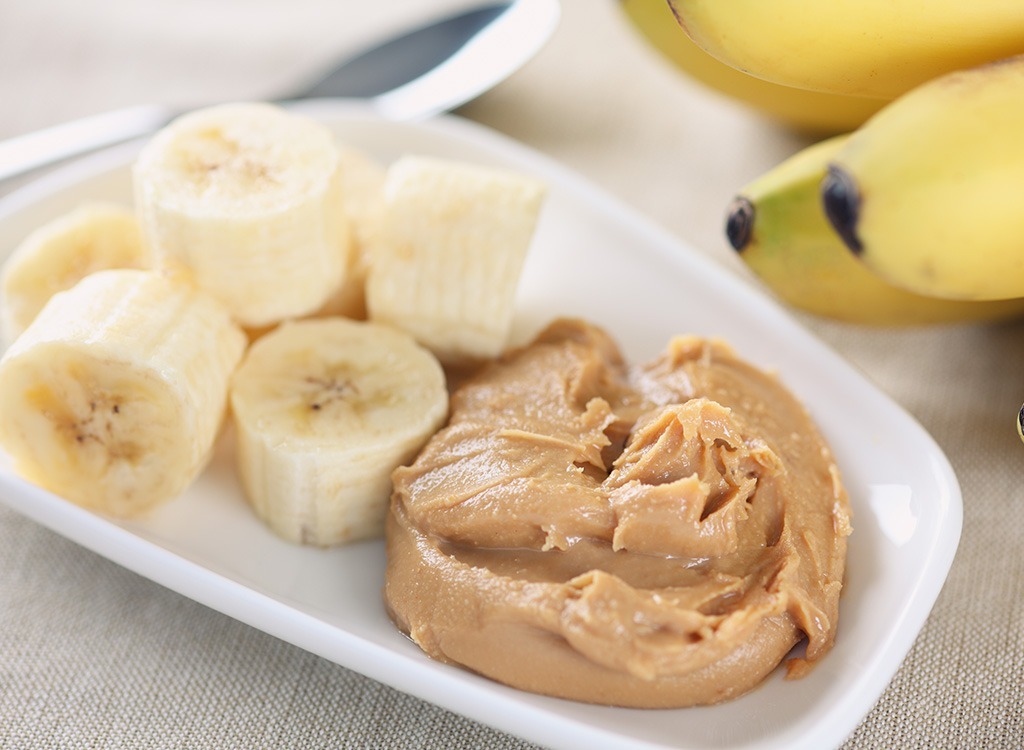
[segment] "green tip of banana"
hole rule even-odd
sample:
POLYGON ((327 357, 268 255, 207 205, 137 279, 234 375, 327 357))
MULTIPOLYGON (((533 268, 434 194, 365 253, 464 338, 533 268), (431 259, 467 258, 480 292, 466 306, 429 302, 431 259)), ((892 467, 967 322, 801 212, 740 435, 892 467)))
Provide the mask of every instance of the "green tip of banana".
POLYGON ((887 277, 872 272, 866 262, 876 249, 880 233, 871 231, 870 221, 879 201, 876 185, 850 164, 852 136, 845 135, 812 144, 738 190, 725 212, 725 236, 744 264, 783 301, 803 311, 845 321, 873 325, 917 325, 1005 319, 1024 315, 1024 292, 1011 299, 990 301, 947 299, 913 293, 888 281, 887 277))
POLYGON ((824 211, 829 221, 845 244, 856 254, 863 252, 863 245, 857 233, 857 227, 860 214, 861 196, 856 182, 851 174, 834 164, 830 164, 821 185, 821 194, 824 211))

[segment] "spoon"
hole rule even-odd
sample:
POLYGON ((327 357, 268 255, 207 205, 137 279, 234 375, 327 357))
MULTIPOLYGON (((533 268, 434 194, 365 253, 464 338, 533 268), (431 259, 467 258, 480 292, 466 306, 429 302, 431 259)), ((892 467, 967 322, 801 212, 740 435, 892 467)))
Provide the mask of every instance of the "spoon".
MULTIPOLYGON (((554 30, 560 15, 559 0, 517 0, 485 4, 429 23, 371 47, 341 62, 315 82, 277 99, 281 103, 320 98, 363 98, 382 117, 397 120, 417 120, 448 111, 482 94, 518 69, 542 47, 554 30)), ((75 156, 154 132, 182 112, 162 105, 141 105, 92 116, 0 141, 0 181, 75 156)))

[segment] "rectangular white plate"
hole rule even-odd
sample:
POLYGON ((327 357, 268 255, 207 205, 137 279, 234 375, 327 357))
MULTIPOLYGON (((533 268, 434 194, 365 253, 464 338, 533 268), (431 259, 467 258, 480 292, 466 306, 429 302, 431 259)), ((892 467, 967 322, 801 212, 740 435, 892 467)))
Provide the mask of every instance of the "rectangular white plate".
MULTIPOLYGON (((766 297, 563 168, 496 133, 449 116, 417 125, 383 121, 355 107, 321 103, 305 108, 334 129, 340 138, 386 162, 405 153, 420 153, 508 167, 542 177, 551 188, 520 287, 514 338, 522 341, 557 315, 579 316, 604 325, 634 361, 654 357, 674 333, 724 337, 747 359, 774 372, 804 401, 832 445, 852 499, 855 531, 850 541, 848 575, 836 648, 807 679, 783 682, 779 669, 761 688, 733 702, 709 708, 649 711, 591 706, 526 694, 428 659, 390 624, 382 604, 383 543, 372 542, 326 551, 295 547, 273 537, 249 511, 234 479, 229 446, 225 440, 209 469, 187 493, 142 522, 111 522, 20 481, 0 460, 0 499, 19 512, 94 551, 169 588, 300 647, 380 681, 500 729, 554 748, 673 748, 816 749, 839 745, 871 708, 904 658, 940 591, 958 544, 962 518, 961 492, 947 460, 929 436, 909 416, 766 297)), ((131 200, 129 168, 138 144, 93 156, 31 185, 0 203, 0 253, 7 254, 34 227, 88 199, 131 200)))

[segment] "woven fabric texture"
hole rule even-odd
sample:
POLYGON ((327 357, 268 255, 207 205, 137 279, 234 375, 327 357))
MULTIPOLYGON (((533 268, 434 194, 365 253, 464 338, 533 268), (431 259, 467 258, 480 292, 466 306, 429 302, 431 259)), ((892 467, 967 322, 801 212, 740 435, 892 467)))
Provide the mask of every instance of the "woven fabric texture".
MULTIPOLYGON (((401 693, 244 625, 129 572, 0 506, 0 749, 15 750, 122 748, 388 748, 525 750, 533 745, 401 693)), ((906 330, 867 329, 802 316, 801 320, 919 420, 949 456, 961 483, 965 503, 962 540, 947 582, 920 636, 879 702, 842 746, 846 749, 1024 748, 1024 482, 1024 449, 1013 430, 1013 417, 1024 395, 1024 324, 1015 323, 906 330)), ((680 77, 627 26, 614 0, 563 0, 563 18, 554 38, 524 69, 459 112, 561 161, 736 273, 745 273, 722 236, 723 211, 736 189, 811 141, 680 77)), ((37 0, 0 6, 0 139, 79 116, 150 100, 182 105, 273 96, 369 38, 466 2, 435 0, 365 3, 354 0, 152 0, 144 4, 126 0, 37 0)))

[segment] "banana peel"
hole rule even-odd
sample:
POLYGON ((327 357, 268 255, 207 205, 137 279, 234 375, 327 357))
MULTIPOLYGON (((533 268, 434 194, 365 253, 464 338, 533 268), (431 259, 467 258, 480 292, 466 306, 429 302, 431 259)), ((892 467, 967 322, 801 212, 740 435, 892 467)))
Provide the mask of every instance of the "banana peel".
POLYGON ((937 0, 925 4, 896 0, 823 1, 812 0, 669 0, 669 6, 696 44, 723 63, 776 84, 841 95, 893 99, 938 76, 1024 52, 1024 14, 1019 3, 1002 0, 983 0, 971 3, 937 0))
POLYGON ((780 299, 794 307, 812 314, 853 323, 881 326, 899 326, 1003 320, 1024 315, 1024 299, 989 301, 950 300, 917 294, 890 284, 869 270, 854 256, 831 226, 822 209, 818 190, 831 162, 851 138, 843 134, 808 147, 742 188, 727 212, 726 235, 747 267, 780 299))
POLYGON ((636 30, 660 53, 688 76, 715 91, 744 104, 801 133, 820 136, 846 132, 857 128, 888 101, 809 91, 766 81, 747 74, 716 59, 694 43, 677 22, 665 0, 621 0, 620 8, 636 30))

